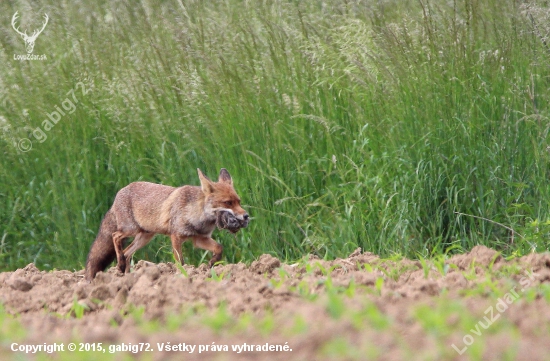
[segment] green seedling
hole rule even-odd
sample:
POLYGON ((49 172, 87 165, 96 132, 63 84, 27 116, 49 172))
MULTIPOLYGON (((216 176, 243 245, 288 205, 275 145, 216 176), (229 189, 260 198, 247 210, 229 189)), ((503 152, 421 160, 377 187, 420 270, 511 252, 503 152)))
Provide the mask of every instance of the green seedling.
MULTIPOLYGON (((215 270, 213 266, 210 270, 210 273, 211 277, 206 280, 212 280, 218 282, 223 281, 226 276, 225 271, 218 275, 215 270)), ((228 273, 227 276, 228 279, 230 277, 230 273, 228 273)))
POLYGON ((127 313, 136 323, 136 324, 140 324, 144 322, 145 307, 144 305, 138 306, 131 304, 130 303, 127 313))
POLYGON ((275 328, 276 326, 275 320, 273 315, 272 312, 266 312, 265 316, 260 319, 257 323, 257 328, 259 331, 263 336, 267 336, 271 334, 275 328))
POLYGON ((442 276, 446 276, 447 273, 450 267, 446 262, 446 256, 444 255, 436 255, 436 256, 432 258, 432 262, 433 266, 442 276))
POLYGON ((278 279, 274 278, 270 278, 268 282, 269 282, 270 287, 277 289, 281 287, 285 282, 286 280, 290 278, 289 274, 283 268, 279 268, 276 270, 279 276, 279 278, 278 279))
POLYGON ((366 263, 361 266, 359 263, 356 263, 356 266, 359 271, 362 268, 367 272, 371 273, 374 272, 373 266, 370 264, 366 263))
POLYGON ((294 317, 293 324, 290 330, 290 334, 302 334, 308 331, 309 330, 309 326, 307 322, 303 316, 298 314, 294 317))
POLYGON ((327 311, 331 317, 335 319, 339 319, 343 314, 345 310, 345 304, 343 300, 342 296, 337 293, 333 292, 329 292, 328 295, 328 302, 326 307, 327 311))
POLYGON ((227 305, 226 302, 221 302, 212 314, 208 315, 204 315, 203 318, 204 323, 217 333, 219 333, 225 328, 233 324, 235 320, 233 318, 229 313, 227 309, 227 305))
POLYGON ((4 305, 0 302, 0 345, 6 341, 10 341, 10 342, 22 340, 27 336, 27 330, 16 317, 8 313, 5 309, 4 305))
POLYGON ((420 256, 419 255, 418 259, 422 266, 422 267, 424 274, 424 278, 427 279, 429 275, 430 267, 427 260, 424 258, 420 256))
POLYGON ((344 291, 344 293, 347 297, 351 298, 355 296, 356 290, 356 286, 355 279, 352 277, 349 282, 348 286, 344 291))
POLYGON ((184 267, 183 266, 183 265, 178 262, 174 262, 175 265, 182 275, 186 278, 190 277, 189 276, 188 273, 184 267))
POLYGON ((85 312, 89 310, 90 309, 86 304, 78 302, 76 295, 73 299, 73 303, 68 313, 67 312, 67 317, 75 317, 76 319, 80 319, 84 316, 85 312))
POLYGON ((375 288, 379 296, 380 294, 381 296, 384 283, 384 279, 382 277, 378 277, 375 282, 375 288))
POLYGON ((295 287, 291 287, 290 290, 297 293, 302 297, 310 301, 315 301, 318 297, 318 295, 312 292, 311 292, 309 284, 306 281, 302 280, 295 287))
POLYGON ((446 308, 437 307, 435 308, 425 305, 419 305, 414 311, 414 315, 416 319, 422 326, 426 331, 432 334, 440 337, 446 335, 450 334, 450 329, 447 323, 446 314, 446 308))
POLYGON ((356 329, 361 330, 367 327, 372 327, 377 330, 386 330, 390 326, 391 322, 388 316, 381 312, 381 310, 377 307, 375 303, 371 302, 367 302, 360 310, 353 315, 352 320, 353 324, 356 329))
POLYGON ((336 337, 328 342, 322 347, 321 352, 324 356, 327 356, 331 359, 359 360, 364 359, 365 355, 357 349, 357 347, 351 344, 350 341, 345 338, 341 337, 336 337))

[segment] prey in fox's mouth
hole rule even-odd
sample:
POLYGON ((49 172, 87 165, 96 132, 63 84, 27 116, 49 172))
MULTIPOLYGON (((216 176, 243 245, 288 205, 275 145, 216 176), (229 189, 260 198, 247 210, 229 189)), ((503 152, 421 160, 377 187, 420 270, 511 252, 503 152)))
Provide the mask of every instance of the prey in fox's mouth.
POLYGON ((240 219, 232 212, 227 210, 218 210, 217 213, 216 222, 216 226, 220 229, 224 229, 232 233, 236 233, 242 228, 247 228, 249 221, 248 213, 240 219))

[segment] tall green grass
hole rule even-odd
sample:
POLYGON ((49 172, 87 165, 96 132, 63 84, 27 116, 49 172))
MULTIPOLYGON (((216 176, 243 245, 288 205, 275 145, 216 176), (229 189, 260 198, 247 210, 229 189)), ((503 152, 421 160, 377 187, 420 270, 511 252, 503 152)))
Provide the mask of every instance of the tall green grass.
MULTIPOLYGON (((225 261, 250 261, 266 251, 289 261, 308 253, 330 258, 344 256, 357 247, 385 256, 396 253, 411 257, 465 251, 477 244, 485 244, 508 254, 547 250, 550 191, 548 137, 550 54, 546 45, 548 9, 538 5, 496 0, 480 1, 268 1, 41 1, 30 3, 11 0, 0 3, 0 135, 0 269, 13 269, 32 261, 45 268, 81 268, 101 221, 119 189, 132 181, 145 180, 169 185, 198 184, 197 166, 214 179, 222 166, 229 170, 253 222, 235 238, 221 231, 214 235, 225 245, 225 261), (11 17, 17 10, 21 15, 21 29, 38 28, 45 12, 51 20, 37 40, 33 54, 46 54, 47 61, 14 61, 14 54, 25 54, 24 42, 11 28, 11 17), (46 132, 42 123, 73 91, 77 100, 76 109, 46 132), (24 137, 32 140, 32 150, 22 153, 15 144, 24 137), (39 126, 48 137, 41 143, 31 135, 39 126)), ((154 260, 171 260, 169 245, 161 236, 137 256, 154 260)), ((186 245, 186 261, 196 263, 206 255, 186 245)))

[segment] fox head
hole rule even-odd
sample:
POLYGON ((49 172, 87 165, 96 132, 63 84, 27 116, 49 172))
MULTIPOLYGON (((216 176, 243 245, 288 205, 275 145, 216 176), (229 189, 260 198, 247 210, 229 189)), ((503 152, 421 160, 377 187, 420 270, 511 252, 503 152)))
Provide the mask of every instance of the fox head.
POLYGON ((247 226, 249 222, 249 215, 241 206, 239 197, 234 189, 232 179, 228 171, 224 167, 220 171, 218 182, 214 182, 204 175, 200 169, 197 169, 201 185, 201 189, 205 197, 205 210, 210 213, 215 214, 218 212, 228 212, 234 216, 238 222, 240 227, 243 228, 247 226))

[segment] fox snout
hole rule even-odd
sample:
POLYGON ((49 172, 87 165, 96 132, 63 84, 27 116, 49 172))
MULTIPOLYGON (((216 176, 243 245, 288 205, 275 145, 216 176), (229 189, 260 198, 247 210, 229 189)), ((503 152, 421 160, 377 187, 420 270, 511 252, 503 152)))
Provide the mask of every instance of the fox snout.
POLYGON ((243 213, 245 214, 236 217, 239 222, 239 227, 241 228, 245 228, 248 226, 250 218, 248 214, 247 213, 243 213))

